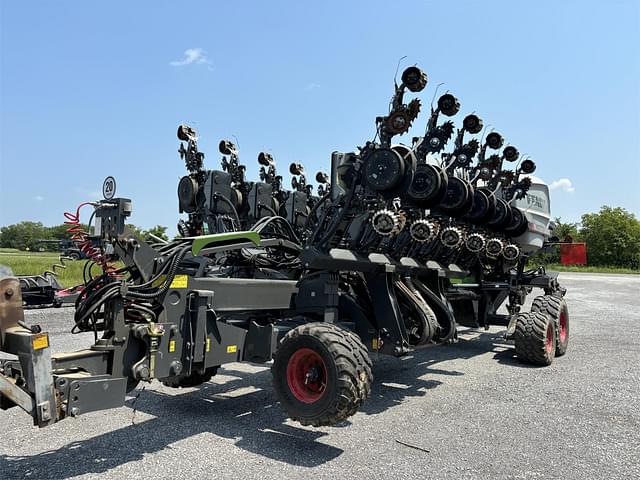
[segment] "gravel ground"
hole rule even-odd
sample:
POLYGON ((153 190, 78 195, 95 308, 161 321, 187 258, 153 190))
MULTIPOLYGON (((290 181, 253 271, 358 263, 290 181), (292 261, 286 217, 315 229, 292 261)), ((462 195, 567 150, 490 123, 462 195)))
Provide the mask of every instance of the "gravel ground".
MULTIPOLYGON (((40 430, 30 425, 30 418, 16 409, 0 413, 0 478, 50 479, 87 478, 237 478, 244 479, 355 478, 565 478, 640 478, 640 277, 569 273, 562 273, 561 283, 568 288, 567 298, 571 316, 571 339, 568 354, 545 368, 528 367, 515 360, 513 349, 501 340, 501 328, 462 332, 460 342, 452 346, 431 348, 402 359, 379 357, 374 366, 375 385, 371 397, 361 411, 340 427, 308 429, 286 419, 275 400, 268 368, 239 364, 227 365, 212 381, 199 388, 174 390, 154 383, 139 393, 137 400, 129 398, 124 408, 92 413, 40 430)), ((29 311, 27 321, 40 323, 50 331, 54 350, 63 351, 85 346, 92 338, 67 334, 71 313, 69 309, 29 311)))

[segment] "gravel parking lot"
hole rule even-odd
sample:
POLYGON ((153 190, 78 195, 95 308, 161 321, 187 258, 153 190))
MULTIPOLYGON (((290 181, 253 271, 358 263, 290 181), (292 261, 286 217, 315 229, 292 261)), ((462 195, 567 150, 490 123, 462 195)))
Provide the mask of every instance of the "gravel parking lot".
MULTIPOLYGON (((560 282, 568 288, 567 299, 572 320, 569 352, 545 369, 519 364, 510 345, 501 340, 501 326, 485 331, 463 331, 457 345, 426 349, 402 359, 382 357, 375 360, 373 394, 362 410, 342 426, 327 428, 308 428, 287 420, 273 396, 269 368, 240 364, 227 365, 211 382, 197 388, 175 390, 155 383, 134 391, 123 408, 87 414, 40 430, 32 426, 29 417, 16 409, 0 413, 0 478, 50 479, 83 478, 230 478, 238 479, 351 478, 567 478, 640 478, 640 276, 562 273, 560 282)), ((54 350, 61 351, 87 346, 92 337, 69 335, 71 309, 29 311, 27 321, 40 324, 50 332, 54 350)))

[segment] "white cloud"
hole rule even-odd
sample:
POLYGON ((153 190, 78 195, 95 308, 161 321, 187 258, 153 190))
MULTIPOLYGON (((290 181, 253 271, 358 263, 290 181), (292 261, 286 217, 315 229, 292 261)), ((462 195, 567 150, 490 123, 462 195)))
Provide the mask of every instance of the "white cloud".
POLYGON ((571 180, 567 178, 562 178, 552 182, 549 186, 549 190, 555 190, 559 189, 568 193, 572 193, 575 191, 575 187, 572 184, 571 180))
POLYGON ((316 83, 308 83, 304 89, 306 91, 311 91, 317 89, 321 87, 320 84, 316 83))
POLYGON ((44 199, 44 197, 40 195, 38 195, 34 197, 34 201, 35 200, 39 202, 43 201, 44 199))
POLYGON ((205 51, 201 48, 189 48, 184 51, 183 59, 179 60, 170 62, 170 65, 176 67, 194 64, 203 64, 210 65, 211 63, 207 56, 205 51))

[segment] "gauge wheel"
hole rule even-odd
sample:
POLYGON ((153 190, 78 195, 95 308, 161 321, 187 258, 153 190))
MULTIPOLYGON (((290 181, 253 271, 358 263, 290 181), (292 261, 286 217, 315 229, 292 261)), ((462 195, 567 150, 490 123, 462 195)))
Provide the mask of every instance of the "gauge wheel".
POLYGON ((475 196, 474 197, 475 190, 473 186, 470 182, 466 181, 465 180, 465 184, 467 189, 467 199, 462 211, 457 215, 463 216, 472 210, 475 196))
POLYGON ((381 148, 373 151, 366 159, 365 170, 365 177, 367 185, 372 189, 376 191, 383 191, 390 190, 400 184, 403 179, 405 171, 405 163, 400 154, 393 150, 381 148))
POLYGON ((517 207, 512 207, 511 210, 512 216, 511 220, 508 225, 504 230, 506 234, 512 237, 517 237, 524 234, 528 228, 528 220, 525 213, 517 207))
POLYGON ((556 328, 554 320, 544 313, 531 311, 533 312, 517 314, 515 331, 513 336, 515 343, 516 355, 521 361, 535 365, 544 366, 550 365, 553 361, 556 351, 556 328))
POLYGON ((483 188, 478 188, 474 190, 474 196, 473 207, 466 217, 471 223, 478 225, 487 223, 494 215, 496 207, 496 198, 490 190, 483 188))
POLYGON ((436 166, 428 164, 419 164, 416 168, 415 174, 407 192, 409 198, 418 206, 424 208, 440 203, 446 193, 446 182, 443 183, 442 169, 436 166))
POLYGON ((567 303, 564 298, 553 295, 537 296, 533 301, 531 311, 534 312, 540 312, 549 316, 555 322, 557 334, 555 356, 561 356, 565 354, 567 350, 569 341, 569 315, 567 303))
POLYGON ((191 213, 195 212, 197 208, 196 201, 196 196, 198 189, 198 184, 196 180, 189 176, 183 176, 178 183, 178 192, 179 206, 181 210, 186 213, 191 213))
POLYGON ((492 229, 499 231, 501 230, 510 224, 512 217, 512 208, 508 203, 501 199, 497 199, 495 212, 492 218, 487 224, 492 229))
POLYGON ((447 191, 445 197, 440 204, 438 208, 444 213, 450 216, 455 217, 463 216, 471 210, 473 205, 473 188, 470 183, 457 177, 451 176, 448 180, 447 191))
POLYGON ((355 334, 334 324, 315 322, 299 326, 292 330, 283 338, 275 355, 272 370, 274 388, 282 406, 290 417, 304 425, 321 426, 335 425, 354 414, 370 394, 372 379, 371 362, 366 348, 355 334))

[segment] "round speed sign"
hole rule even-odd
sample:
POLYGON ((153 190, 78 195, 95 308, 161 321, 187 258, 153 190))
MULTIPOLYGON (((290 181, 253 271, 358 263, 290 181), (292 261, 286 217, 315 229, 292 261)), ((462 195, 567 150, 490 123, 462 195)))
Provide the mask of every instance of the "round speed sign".
POLYGON ((111 200, 115 196, 116 188, 116 182, 114 177, 109 176, 103 181, 102 191, 103 195, 106 200, 111 200))

